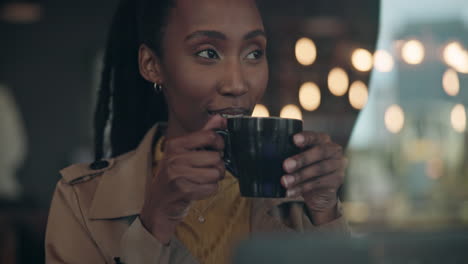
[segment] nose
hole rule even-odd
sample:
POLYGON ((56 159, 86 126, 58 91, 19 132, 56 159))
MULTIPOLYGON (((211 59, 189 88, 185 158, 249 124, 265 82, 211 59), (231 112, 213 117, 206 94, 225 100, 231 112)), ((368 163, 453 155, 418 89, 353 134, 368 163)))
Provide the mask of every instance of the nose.
POLYGON ((223 76, 219 85, 219 93, 225 96, 239 97, 247 93, 249 89, 242 67, 241 63, 237 60, 232 60, 234 61, 227 62, 223 70, 223 76))

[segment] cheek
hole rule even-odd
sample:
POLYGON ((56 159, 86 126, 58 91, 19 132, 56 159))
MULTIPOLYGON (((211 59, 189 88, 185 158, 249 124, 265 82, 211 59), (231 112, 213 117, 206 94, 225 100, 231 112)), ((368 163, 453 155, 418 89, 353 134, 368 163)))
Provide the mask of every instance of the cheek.
POLYGON ((169 84, 174 91, 176 93, 181 97, 189 97, 194 99, 196 98, 199 100, 203 98, 208 98, 212 91, 215 84, 213 78, 208 78, 210 74, 205 74, 206 70, 201 69, 197 69, 197 67, 192 65, 187 65, 185 68, 184 65, 180 65, 177 69, 174 69, 173 73, 169 75, 170 77, 169 84))
POLYGON ((189 58, 172 60, 172 65, 166 68, 167 99, 169 106, 174 114, 176 115, 177 119, 183 121, 187 129, 192 130, 196 130, 202 125, 203 121, 206 117, 206 106, 212 96, 215 85, 213 78, 209 78, 210 74, 206 74, 206 70, 201 69, 192 63, 188 62, 189 58))
POLYGON ((252 96, 255 100, 255 102, 258 102, 261 98, 266 90, 269 76, 267 63, 266 62, 251 70, 248 75, 249 76, 248 81, 252 96))
POLYGON ((194 63, 192 58, 182 52, 174 52, 177 51, 182 51, 184 47, 173 47, 167 49, 168 53, 165 62, 165 73, 167 84, 171 90, 171 94, 176 97, 177 102, 184 100, 195 100, 188 102, 192 105, 200 104, 204 101, 203 98, 207 98, 210 92, 210 89, 213 85, 207 75, 204 70, 194 63))

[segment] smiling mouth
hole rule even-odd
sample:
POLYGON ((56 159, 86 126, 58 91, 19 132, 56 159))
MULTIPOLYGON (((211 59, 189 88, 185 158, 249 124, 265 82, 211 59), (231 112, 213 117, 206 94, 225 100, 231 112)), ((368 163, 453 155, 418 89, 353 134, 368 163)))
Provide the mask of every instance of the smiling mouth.
POLYGON ((223 108, 225 109, 213 110, 208 110, 208 114, 212 115, 216 115, 218 114, 222 116, 224 118, 231 118, 247 116, 251 113, 250 112, 248 109, 244 108, 223 108))

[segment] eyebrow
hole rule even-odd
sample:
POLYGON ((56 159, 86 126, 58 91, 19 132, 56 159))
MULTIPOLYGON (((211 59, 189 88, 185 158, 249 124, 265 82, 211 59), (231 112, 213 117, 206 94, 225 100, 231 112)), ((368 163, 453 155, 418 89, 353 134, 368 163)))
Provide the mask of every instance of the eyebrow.
POLYGON ((266 34, 263 30, 259 29, 257 30, 255 30, 248 33, 244 36, 244 40, 248 40, 254 38, 258 36, 262 36, 266 38, 266 34))
MULTIPOLYGON (((218 31, 208 30, 203 30, 199 31, 196 31, 188 35, 185 39, 185 41, 188 41, 194 38, 201 37, 206 37, 213 38, 221 40, 225 40, 228 39, 226 35, 218 31)), ((243 38, 244 40, 248 40, 254 38, 258 36, 262 36, 266 38, 266 34, 263 30, 259 29, 250 32, 246 34, 243 38)))

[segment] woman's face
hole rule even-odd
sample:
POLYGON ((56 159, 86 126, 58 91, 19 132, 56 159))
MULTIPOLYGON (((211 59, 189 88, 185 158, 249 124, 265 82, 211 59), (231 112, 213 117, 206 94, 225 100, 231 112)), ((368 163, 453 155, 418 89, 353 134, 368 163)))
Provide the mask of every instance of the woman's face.
POLYGON ((163 42, 163 57, 160 61, 161 74, 164 91, 169 107, 169 129, 183 133, 192 132, 200 129, 212 115, 219 113, 232 115, 239 114, 250 115, 255 105, 261 98, 266 88, 268 79, 268 69, 265 51, 267 42, 261 18, 253 0, 176 0, 176 6, 169 15, 163 42))

